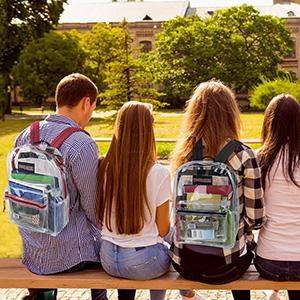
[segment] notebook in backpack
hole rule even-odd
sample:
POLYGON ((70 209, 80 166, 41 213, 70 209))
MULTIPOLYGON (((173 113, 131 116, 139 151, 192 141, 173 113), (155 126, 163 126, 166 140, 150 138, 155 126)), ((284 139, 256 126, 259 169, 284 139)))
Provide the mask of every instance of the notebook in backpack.
POLYGON ((61 132, 53 141, 50 145, 44 141, 40 141, 39 126, 39 122, 34 122, 30 128, 30 144, 23 145, 15 148, 10 152, 7 159, 8 179, 8 185, 5 194, 5 198, 9 211, 11 222, 16 224, 22 228, 27 229, 31 231, 45 233, 56 236, 60 233, 67 224, 69 220, 70 208, 70 197, 67 185, 66 176, 66 170, 63 158, 58 149, 69 136, 75 132, 81 131, 86 132, 79 128, 69 127, 61 132))
POLYGON ((195 146, 193 156, 193 160, 184 164, 177 169, 174 185, 175 209, 175 238, 177 243, 182 244, 189 244, 227 248, 231 248, 234 246, 239 224, 239 202, 236 176, 234 172, 229 166, 224 163, 230 155, 241 143, 237 141, 230 141, 221 151, 217 156, 214 161, 203 160, 203 155, 202 142, 200 139, 195 146))

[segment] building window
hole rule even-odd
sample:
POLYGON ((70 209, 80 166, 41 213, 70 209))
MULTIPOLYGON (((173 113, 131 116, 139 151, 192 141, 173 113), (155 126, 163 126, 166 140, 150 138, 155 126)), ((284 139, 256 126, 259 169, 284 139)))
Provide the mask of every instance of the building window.
POLYGON ((292 39, 291 51, 290 52, 285 58, 291 59, 295 59, 296 57, 296 40, 297 39, 293 38, 292 39))
POLYGON ((139 44, 141 48, 141 52, 146 53, 150 52, 152 49, 152 42, 150 41, 141 41, 139 44))
POLYGON ((295 16, 295 13, 292 11, 288 11, 290 12, 287 12, 287 14, 290 18, 291 17, 295 16))

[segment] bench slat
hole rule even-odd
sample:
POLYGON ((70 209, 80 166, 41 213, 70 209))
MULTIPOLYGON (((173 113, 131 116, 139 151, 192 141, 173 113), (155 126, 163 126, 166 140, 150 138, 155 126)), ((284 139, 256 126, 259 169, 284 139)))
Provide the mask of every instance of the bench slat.
POLYGON ((0 288, 63 288, 99 288, 116 289, 120 288, 125 289, 200 289, 208 290, 211 289, 250 289, 254 290, 271 289, 300 289, 300 282, 274 282, 265 280, 259 277, 257 272, 250 268, 241 279, 227 284, 219 285, 210 285, 202 283, 190 281, 182 278, 174 270, 159 278, 147 281, 139 281, 116 278, 110 276, 101 270, 95 269, 87 270, 74 273, 69 273, 53 275, 41 276, 33 274, 24 267, 19 259, 0 259, 0 288))

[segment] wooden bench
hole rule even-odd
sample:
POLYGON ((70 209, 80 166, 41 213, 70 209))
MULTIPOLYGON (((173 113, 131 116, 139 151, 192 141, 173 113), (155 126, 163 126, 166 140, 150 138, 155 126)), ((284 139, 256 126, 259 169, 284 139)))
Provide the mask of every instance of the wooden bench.
POLYGON ((24 267, 19 259, 0 259, 0 288, 79 288, 134 289, 193 289, 214 290, 218 289, 227 290, 235 289, 239 290, 244 289, 258 290, 271 289, 289 289, 291 290, 300 289, 300 282, 275 282, 262 279, 252 265, 241 279, 227 284, 217 285, 207 284, 191 281, 184 279, 175 271, 171 271, 159 278, 146 281, 140 281, 123 279, 111 277, 103 271, 98 269, 87 270, 74 273, 70 273, 42 276, 33 274, 24 267))

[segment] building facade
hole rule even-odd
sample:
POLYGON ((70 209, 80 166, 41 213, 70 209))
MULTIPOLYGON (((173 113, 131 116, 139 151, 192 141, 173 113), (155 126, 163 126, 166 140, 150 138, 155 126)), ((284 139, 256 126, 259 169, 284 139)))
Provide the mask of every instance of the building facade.
POLYGON ((66 6, 65 10, 60 20, 60 24, 57 30, 64 31, 75 29, 80 32, 84 32, 91 30, 92 26, 99 22, 109 23, 113 26, 119 26, 120 22, 125 19, 128 23, 127 28, 133 39, 133 48, 141 47, 143 52, 148 52, 154 48, 155 37, 162 29, 162 23, 178 16, 186 16, 189 11, 190 7, 189 1, 142 2, 138 1, 132 1, 101 3, 89 3, 87 0, 87 3, 81 3, 70 6, 66 6), (80 16, 77 15, 80 10, 80 16))

